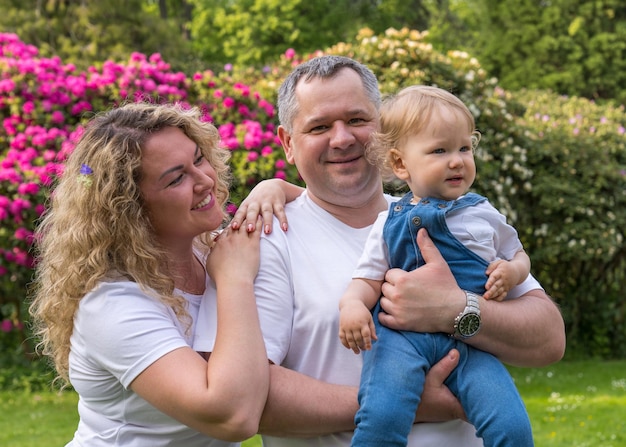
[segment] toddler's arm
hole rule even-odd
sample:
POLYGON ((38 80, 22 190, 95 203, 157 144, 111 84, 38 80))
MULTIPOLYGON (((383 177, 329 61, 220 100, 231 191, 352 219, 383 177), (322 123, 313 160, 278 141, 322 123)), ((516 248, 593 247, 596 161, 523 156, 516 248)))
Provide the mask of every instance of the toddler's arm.
POLYGON ((495 300, 499 301, 503 300, 511 289, 525 280, 530 273, 530 259, 524 250, 519 250, 510 261, 502 260, 497 260, 491 263, 487 268, 486 273, 489 277, 485 286, 486 290, 485 294, 483 295, 485 299, 495 300))
POLYGON ((382 281, 377 281, 360 278, 356 278, 352 280, 340 301, 339 307, 340 311, 340 322, 339 337, 343 345, 347 348, 352 349, 356 355, 362 350, 367 350, 371 349, 371 343, 372 339, 376 339, 375 329, 370 309, 373 308, 380 296, 382 281))

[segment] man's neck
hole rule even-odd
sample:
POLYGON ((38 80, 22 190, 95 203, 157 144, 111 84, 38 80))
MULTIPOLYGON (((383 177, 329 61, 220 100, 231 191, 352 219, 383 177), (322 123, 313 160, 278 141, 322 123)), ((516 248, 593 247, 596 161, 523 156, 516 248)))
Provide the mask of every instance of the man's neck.
POLYGON ((381 188, 376 193, 371 195, 366 199, 360 202, 352 199, 346 201, 346 203, 332 203, 324 200, 316 196, 309 191, 308 194, 312 201, 342 222, 347 225, 354 228, 363 228, 373 224, 379 213, 387 209, 388 205, 381 188))

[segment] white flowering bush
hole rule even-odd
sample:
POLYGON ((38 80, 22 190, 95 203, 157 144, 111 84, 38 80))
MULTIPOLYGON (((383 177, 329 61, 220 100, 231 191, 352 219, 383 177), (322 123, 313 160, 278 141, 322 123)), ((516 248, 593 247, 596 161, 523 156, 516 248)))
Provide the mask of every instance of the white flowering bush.
POLYGON ((549 92, 530 91, 517 94, 527 107, 519 123, 527 128, 532 141, 527 163, 533 174, 531 191, 525 195, 519 206, 525 213, 520 220, 531 256, 537 266, 534 270, 551 293, 561 305, 566 319, 570 346, 580 352, 591 352, 598 356, 623 358, 626 354, 626 332, 624 328, 626 316, 626 169, 626 116, 623 106, 599 105, 586 99, 559 96, 549 92))

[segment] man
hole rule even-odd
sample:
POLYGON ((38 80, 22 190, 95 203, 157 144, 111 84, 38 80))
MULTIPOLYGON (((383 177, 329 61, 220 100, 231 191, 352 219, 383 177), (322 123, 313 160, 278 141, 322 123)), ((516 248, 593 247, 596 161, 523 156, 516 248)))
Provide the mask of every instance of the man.
MULTIPOLYGON (((273 232, 261 240, 261 265, 255 288, 268 356, 271 362, 271 386, 260 429, 265 447, 284 446, 346 446, 350 444, 361 368, 361 358, 342 346, 338 338, 338 302, 349 282, 371 226, 380 212, 387 209, 391 198, 383 194, 381 178, 377 169, 364 159, 364 150, 371 133, 377 129, 380 96, 376 79, 371 70, 351 59, 324 55, 300 65, 286 78, 279 91, 278 102, 280 125, 278 134, 289 162, 296 165, 307 186, 305 192, 285 207, 290 230, 273 232)), ((563 354, 565 338, 560 312, 537 284, 537 288, 510 302, 480 302, 483 320, 481 332, 466 342, 492 353, 507 363, 529 366, 543 365, 559 360, 563 354)), ((466 294, 457 286, 447 266, 430 240, 421 233, 419 242, 428 264, 412 272, 389 270, 383 290, 381 323, 395 329, 454 333, 454 320, 466 307, 466 294)), ((453 351, 430 371, 416 420, 445 422, 415 424, 408 445, 430 446, 455 445, 482 446, 471 425, 459 419, 463 414, 461 407, 442 382, 458 361, 458 352, 453 351)), ((251 197, 261 197, 234 218, 238 223, 247 210, 256 216, 264 195, 262 186, 251 197)), ((286 186, 289 198, 296 194, 286 186)))

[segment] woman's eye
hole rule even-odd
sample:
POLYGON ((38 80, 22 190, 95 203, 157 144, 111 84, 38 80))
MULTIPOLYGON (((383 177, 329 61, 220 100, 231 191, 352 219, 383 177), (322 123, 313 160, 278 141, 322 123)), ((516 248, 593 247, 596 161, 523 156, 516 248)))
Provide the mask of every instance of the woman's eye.
POLYGON ((199 157, 198 156, 194 162, 195 165, 197 165, 201 164, 204 158, 203 154, 202 156, 201 154, 199 157))
POLYGON ((166 186, 170 187, 168 186, 174 186, 178 184, 182 181, 182 175, 180 175, 177 177, 166 186))

